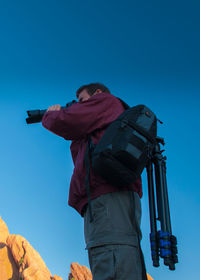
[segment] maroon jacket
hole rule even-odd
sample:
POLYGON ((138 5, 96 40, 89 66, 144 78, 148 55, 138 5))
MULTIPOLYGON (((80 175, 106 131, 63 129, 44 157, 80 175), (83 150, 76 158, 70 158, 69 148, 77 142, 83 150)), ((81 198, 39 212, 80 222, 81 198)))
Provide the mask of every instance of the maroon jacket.
MULTIPOLYGON (((68 204, 77 210, 83 216, 83 210, 88 201, 85 185, 85 181, 86 169, 84 163, 84 159, 87 143, 87 138, 89 134, 93 133, 92 140, 94 144, 97 144, 108 125, 118 117, 124 110, 123 106, 119 100, 111 94, 105 93, 99 93, 91 97, 86 101, 74 104, 68 108, 57 111, 50 111, 45 114, 42 120, 42 125, 50 131, 67 140, 72 140, 71 147, 70 147, 74 165, 74 169, 70 185, 68 204)), ((103 194, 129 189, 126 187, 120 189, 107 183, 101 178, 93 174, 91 169, 90 181, 91 189, 91 200, 103 194)), ((141 178, 139 178, 135 183, 131 185, 131 189, 137 192, 142 197, 142 189, 141 178)))

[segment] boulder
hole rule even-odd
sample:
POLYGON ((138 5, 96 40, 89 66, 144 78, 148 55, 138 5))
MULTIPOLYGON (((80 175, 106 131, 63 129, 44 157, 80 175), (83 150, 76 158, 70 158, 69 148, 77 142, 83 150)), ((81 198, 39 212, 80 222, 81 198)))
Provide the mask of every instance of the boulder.
MULTIPOLYGON (((8 228, 5 223, 0 216, 0 280, 16 280, 20 279, 27 280, 63 280, 62 278, 56 275, 52 276, 45 263, 39 254, 30 244, 25 238, 20 235, 9 234, 8 228)), ((70 267, 71 272, 69 275, 68 279, 79 280, 92 280, 92 274, 89 268, 83 265, 73 262, 70 267)), ((147 274, 148 280, 153 280, 153 278, 147 274)))
MULTIPOLYGON (((74 277, 74 280, 92 280, 92 275, 90 269, 89 270, 86 266, 80 265, 77 263, 72 263, 70 267, 71 271, 71 273, 69 277, 70 280, 70 278, 73 279, 74 277)), ((149 280, 153 280, 153 279, 147 272, 147 279, 149 280)))
POLYGON ((51 278, 51 274, 43 260, 39 254, 30 244, 25 238, 19 235, 9 235, 6 241, 10 249, 16 264, 18 265, 19 272, 24 278, 24 280, 50 280, 51 278))
POLYGON ((153 279, 147 272, 147 279, 149 280, 153 280, 153 279))
POLYGON ((0 280, 17 279, 18 279, 19 275, 17 267, 10 250, 6 243, 6 240, 9 235, 8 227, 7 226, 0 216, 0 280))
POLYGON ((54 275, 51 280, 62 280, 64 279, 56 275, 54 275))
POLYGON ((80 265, 77 263, 72 263, 70 267, 72 275, 75 280, 92 280, 92 274, 90 270, 86 266, 80 265))
POLYGON ((19 276, 17 267, 15 263, 11 253, 8 247, 9 246, 3 245, 5 246, 1 246, 0 251, 0 278, 1 280, 14 279, 18 279, 19 276))
POLYGON ((2 220, 0 216, 0 243, 6 243, 6 240, 9 234, 9 231, 7 226, 3 220, 2 220))

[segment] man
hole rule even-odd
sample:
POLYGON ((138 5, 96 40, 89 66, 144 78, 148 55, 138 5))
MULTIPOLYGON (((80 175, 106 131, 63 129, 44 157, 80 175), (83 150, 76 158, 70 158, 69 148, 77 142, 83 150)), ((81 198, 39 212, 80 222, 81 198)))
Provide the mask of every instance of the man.
POLYGON ((121 280, 146 280, 143 258, 140 247, 141 234, 140 229, 141 208, 140 199, 142 192, 141 177, 128 187, 119 188, 109 184, 90 170, 90 179, 91 207, 93 219, 92 221, 88 207, 88 197, 85 185, 86 169, 84 160, 89 134, 93 143, 96 145, 101 138, 109 124, 115 120, 124 110, 122 103, 114 96, 110 92, 108 88, 101 84, 96 83, 82 86, 78 89, 76 94, 79 102, 65 109, 61 109, 61 105, 56 105, 49 107, 43 118, 42 123, 45 128, 67 140, 72 140, 70 148, 74 165, 74 169, 70 184, 69 199, 68 203, 84 218, 84 231, 86 246, 88 253, 90 266, 93 276, 93 280, 106 280, 110 279, 121 280))

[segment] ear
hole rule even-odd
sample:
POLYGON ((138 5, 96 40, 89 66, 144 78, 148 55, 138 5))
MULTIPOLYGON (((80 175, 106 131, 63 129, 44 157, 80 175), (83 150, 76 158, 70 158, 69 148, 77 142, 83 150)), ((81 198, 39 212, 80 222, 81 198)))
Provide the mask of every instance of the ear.
POLYGON ((101 89, 97 89, 94 94, 94 95, 100 93, 102 93, 102 90, 101 89))

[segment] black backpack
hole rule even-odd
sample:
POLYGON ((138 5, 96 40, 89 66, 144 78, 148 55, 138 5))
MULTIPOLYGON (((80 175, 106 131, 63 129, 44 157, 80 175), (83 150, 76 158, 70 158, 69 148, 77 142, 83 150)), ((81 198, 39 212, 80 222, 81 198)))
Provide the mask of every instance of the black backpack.
MULTIPOLYGON (((99 175, 109 183, 118 187, 127 186, 134 182, 141 174, 151 156, 156 141, 157 131, 157 119, 154 113, 149 108, 144 105, 138 105, 134 107, 130 107, 120 99, 126 110, 114 121, 109 125, 104 134, 97 145, 93 145, 91 141, 91 135, 89 138, 88 145, 85 157, 86 168, 89 169, 91 164, 94 174, 99 175)), ((85 180, 89 182, 89 178, 85 180)), ((89 170, 88 171, 88 177, 89 175, 89 170)))

